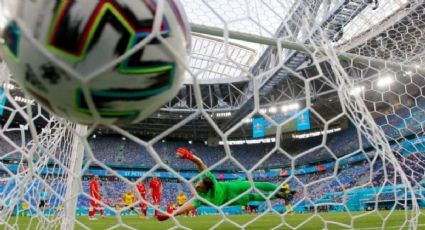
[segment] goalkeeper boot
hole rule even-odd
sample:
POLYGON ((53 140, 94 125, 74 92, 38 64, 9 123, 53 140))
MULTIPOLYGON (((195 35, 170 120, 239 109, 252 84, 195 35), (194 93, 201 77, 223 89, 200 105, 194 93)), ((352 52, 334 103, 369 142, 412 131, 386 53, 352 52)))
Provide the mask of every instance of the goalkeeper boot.
POLYGON ((156 214, 156 216, 157 220, 162 221, 168 220, 170 217, 170 216, 160 213, 156 214))

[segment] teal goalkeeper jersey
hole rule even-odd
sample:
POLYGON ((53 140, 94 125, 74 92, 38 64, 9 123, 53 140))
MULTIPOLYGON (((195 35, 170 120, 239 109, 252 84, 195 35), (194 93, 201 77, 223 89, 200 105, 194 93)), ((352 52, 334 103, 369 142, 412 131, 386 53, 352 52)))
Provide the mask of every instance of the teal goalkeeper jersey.
MULTIPOLYGON (((218 182, 214 175, 210 172, 206 172, 203 177, 203 178, 207 177, 211 179, 214 185, 212 189, 207 192, 198 192, 199 196, 207 200, 213 204, 219 206, 238 196, 244 192, 251 188, 251 184, 247 181, 241 180, 218 182)), ((231 203, 234 204, 245 205, 249 200, 249 196, 245 195, 231 203)), ((203 204, 200 200, 194 200, 193 205, 197 208, 203 204)))
MULTIPOLYGON (((226 186, 222 183, 218 182, 214 175, 211 172, 207 171, 202 178, 210 178, 213 182, 213 189, 211 189, 207 192, 198 192, 198 195, 203 198, 215 205, 220 205, 224 203, 225 203, 226 199, 225 195, 227 192, 227 186, 226 186)), ((197 199, 193 203, 193 205, 197 208, 202 205, 201 201, 197 199)), ((199 180, 196 182, 199 183, 199 180)))

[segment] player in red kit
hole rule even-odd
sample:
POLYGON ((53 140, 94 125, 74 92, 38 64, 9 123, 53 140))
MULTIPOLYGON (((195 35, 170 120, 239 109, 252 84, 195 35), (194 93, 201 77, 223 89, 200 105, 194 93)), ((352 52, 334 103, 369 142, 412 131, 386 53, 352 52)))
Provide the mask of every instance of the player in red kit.
POLYGON ((169 214, 172 214, 173 212, 174 211, 170 202, 167 202, 166 208, 166 212, 169 214))
MULTIPOLYGON (((157 206, 158 209, 160 207, 161 197, 161 190, 162 184, 160 180, 159 180, 157 176, 153 176, 151 182, 150 180, 149 186, 151 190, 151 194, 153 199, 154 204, 157 206)), ((157 212, 155 209, 155 214, 156 216, 157 212)))
POLYGON ((147 217, 147 204, 145 203, 146 201, 146 190, 144 184, 141 182, 137 184, 137 189, 142 199, 139 204, 141 209, 141 211, 144 215, 146 219, 147 217))
POLYGON ((100 203, 101 199, 100 187, 99 182, 99 178, 100 177, 96 176, 90 181, 89 189, 90 195, 91 196, 90 203, 89 216, 89 220, 95 220, 94 216, 96 211, 99 211, 101 216, 104 217, 104 210, 100 203))

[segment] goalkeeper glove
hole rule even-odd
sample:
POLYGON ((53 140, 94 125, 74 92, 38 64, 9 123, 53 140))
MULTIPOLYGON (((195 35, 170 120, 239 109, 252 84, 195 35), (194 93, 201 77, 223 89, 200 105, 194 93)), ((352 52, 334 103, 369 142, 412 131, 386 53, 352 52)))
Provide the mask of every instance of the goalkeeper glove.
POLYGON ((187 148, 181 147, 177 150, 176 155, 179 157, 183 159, 194 160, 194 156, 187 148))

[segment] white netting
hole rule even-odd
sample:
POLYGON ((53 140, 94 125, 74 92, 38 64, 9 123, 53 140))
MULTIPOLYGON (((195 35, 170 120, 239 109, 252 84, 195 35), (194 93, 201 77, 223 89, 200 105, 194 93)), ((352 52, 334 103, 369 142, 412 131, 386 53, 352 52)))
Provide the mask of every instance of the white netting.
MULTIPOLYGON (((271 1, 201 1, 183 0, 183 4, 196 33, 195 42, 192 62, 187 70, 188 85, 158 113, 138 125, 121 127, 111 125, 83 127, 51 116, 23 94, 10 76, 4 63, 0 63, 0 81, 7 101, 0 121, 0 223, 7 229, 35 229, 78 228, 111 229, 115 227, 153 229, 177 228, 192 229, 226 228, 255 229, 416 229, 421 227, 425 204, 424 120, 425 100, 423 92, 425 85, 423 57, 425 18, 425 2, 401 0, 377 1, 358 0, 352 1, 335 0, 271 1), (190 147, 206 164, 219 180, 229 180, 231 184, 248 180, 251 189, 242 189, 233 199, 213 204, 197 193, 194 186, 201 175, 193 163, 175 158, 176 149, 182 146, 190 147), (132 218, 131 207, 141 213, 140 198, 135 186, 143 182, 148 191, 147 202, 148 215, 174 201, 179 192, 186 194, 189 203, 199 199, 204 204, 196 210, 205 215, 192 220, 176 217, 166 223, 156 225, 156 221, 132 218), (108 218, 94 222, 87 221, 90 204, 89 182, 93 175, 101 175, 101 204, 108 218), (162 202, 157 206, 150 195, 148 185, 153 174, 163 180, 162 202), (264 118, 265 134, 263 143, 251 144, 252 120, 264 118), (296 192, 292 199, 274 199, 286 183, 296 192), (122 195, 131 189, 137 197, 130 206, 123 206, 122 195), (258 182, 274 187, 273 191, 253 184, 258 182), (307 128, 301 127, 307 116, 310 122, 307 128), (228 214, 249 214, 254 210, 259 214, 250 216, 228 214)), ((4 18, 0 16, 0 29, 4 18)))
MULTIPOLYGON (((2 127, 2 154, 1 158, 2 176, 1 182, 2 188, 1 194, 2 218, 2 223, 7 228, 19 228, 24 225, 20 221, 19 216, 26 217, 32 217, 28 224, 42 228, 57 228, 66 220, 63 207, 66 203, 67 182, 71 178, 79 178, 80 174, 74 175, 78 172, 70 172, 72 156, 71 153, 76 152, 73 148, 74 138, 74 134, 70 131, 75 129, 75 125, 63 120, 58 120, 53 117, 46 117, 46 114, 39 114, 32 116, 31 120, 38 120, 38 125, 32 129, 35 131, 32 135, 28 126, 33 124, 21 125, 16 126, 16 122, 5 123, 2 127)), ((12 121, 14 116, 18 114, 11 114, 12 121)), ((39 113, 42 109, 38 107, 39 113)), ((6 84, 10 83, 7 79, 6 84)), ((74 186, 79 184, 75 182, 74 186)), ((69 217, 74 221, 72 216, 69 217)))

